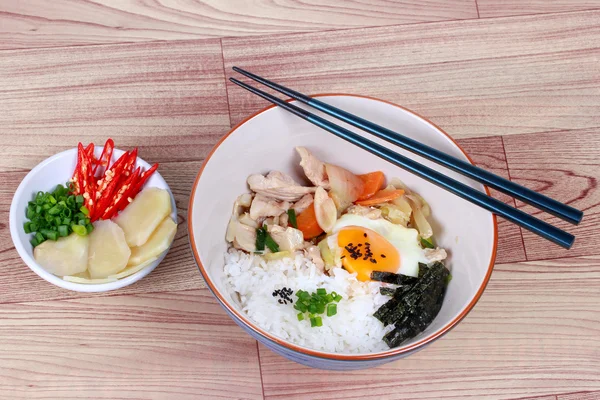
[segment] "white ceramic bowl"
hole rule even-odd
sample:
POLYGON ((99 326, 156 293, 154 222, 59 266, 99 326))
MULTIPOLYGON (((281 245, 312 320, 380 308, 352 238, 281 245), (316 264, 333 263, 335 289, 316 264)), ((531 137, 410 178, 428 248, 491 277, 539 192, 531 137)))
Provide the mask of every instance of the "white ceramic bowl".
MULTIPOLYGON (((65 281, 61 278, 50 273, 37 263, 33 257, 33 248, 30 242, 32 235, 24 232, 23 225, 27 220, 25 214, 28 202, 32 200, 38 191, 51 191, 59 184, 65 184, 71 177, 76 166, 77 149, 70 149, 57 154, 41 162, 27 174, 17 189, 12 201, 10 211, 10 231, 13 242, 21 258, 30 269, 43 279, 55 285, 65 289, 81 292, 102 292, 114 290, 127 286, 143 278, 156 268, 166 255, 168 250, 162 253, 157 260, 139 271, 129 276, 110 283, 96 284, 84 284, 65 281)), ((166 182, 157 171, 148 180, 144 187, 156 187, 169 191, 172 203, 172 216, 176 221, 177 213, 173 196, 166 182)), ((152 166, 138 157, 136 165, 146 170, 152 166)), ((113 162, 125 152, 114 148, 113 155, 113 162)), ((102 148, 96 147, 95 157, 100 157, 102 148)))
MULTIPOLYGON (((497 225, 495 217, 490 213, 373 155, 278 108, 270 107, 250 117, 237 126, 217 144, 207 158, 199 173, 191 195, 188 219, 191 246, 198 266, 210 289, 235 322, 263 344, 290 359, 313 367, 329 369, 358 369, 376 366, 411 354, 440 337, 461 321, 479 299, 490 277, 495 259, 497 240, 497 225), (234 201, 239 194, 247 191, 246 178, 250 173, 266 173, 271 170, 281 170, 304 182, 294 146, 306 146, 321 160, 344 167, 358 174, 381 169, 388 179, 398 177, 430 203, 435 237, 438 245, 449 250, 450 257, 448 262, 453 278, 449 285, 442 309, 429 327, 422 333, 398 347, 383 352, 364 354, 342 354, 317 351, 287 342, 256 326, 245 314, 225 284, 223 269, 227 244, 224 238, 234 201)), ((433 124, 402 107, 376 99, 347 95, 323 95, 321 100, 401 133, 459 158, 470 161, 466 154, 451 137, 433 124)), ((364 135, 432 168, 442 170, 439 166, 351 127, 354 132, 364 135)), ((488 190, 481 185, 451 171, 445 171, 449 176, 480 190, 488 190)))

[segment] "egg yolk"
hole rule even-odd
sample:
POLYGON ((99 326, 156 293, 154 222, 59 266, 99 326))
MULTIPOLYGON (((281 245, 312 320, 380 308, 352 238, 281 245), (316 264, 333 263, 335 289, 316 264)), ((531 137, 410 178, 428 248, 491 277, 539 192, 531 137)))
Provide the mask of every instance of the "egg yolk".
POLYGON ((351 273, 357 273, 357 279, 361 281, 370 281, 371 271, 380 271, 396 273, 400 268, 400 256, 396 248, 380 234, 372 230, 363 227, 355 226, 349 226, 340 230, 338 234, 338 244, 342 251, 342 264, 345 269, 351 273))

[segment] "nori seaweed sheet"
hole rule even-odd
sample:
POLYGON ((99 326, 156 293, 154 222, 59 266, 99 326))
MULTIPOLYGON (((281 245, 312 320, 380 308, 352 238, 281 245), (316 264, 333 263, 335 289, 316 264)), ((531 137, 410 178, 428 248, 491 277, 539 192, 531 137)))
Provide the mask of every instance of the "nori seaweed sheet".
POLYGON ((407 285, 397 288, 392 298, 375 312, 374 316, 385 325, 395 324, 395 329, 384 336, 383 340, 391 347, 396 347, 404 341, 413 337, 424 330, 435 318, 441 308, 446 289, 449 272, 442 262, 436 262, 428 266, 420 266, 419 279, 412 285, 407 285))
POLYGON ((393 296, 396 291, 396 288, 388 287, 380 287, 380 294, 382 295, 393 296))
POLYGON ((399 285, 411 285, 417 283, 417 278, 405 275, 397 274, 389 272, 377 271, 373 271, 371 274, 371 279, 377 281, 399 285))

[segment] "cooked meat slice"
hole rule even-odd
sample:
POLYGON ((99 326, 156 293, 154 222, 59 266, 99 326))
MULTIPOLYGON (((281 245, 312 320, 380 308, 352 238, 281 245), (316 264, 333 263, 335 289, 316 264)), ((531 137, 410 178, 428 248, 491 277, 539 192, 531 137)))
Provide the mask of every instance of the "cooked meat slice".
POLYGON ((252 191, 274 199, 288 201, 296 201, 303 197, 305 194, 314 192, 317 189, 313 187, 302 187, 289 176, 279 171, 271 171, 266 177, 262 175, 256 174, 249 176, 247 180, 249 186, 252 191))
POLYGON ((306 209, 313 203, 314 199, 312 194, 306 194, 292 206, 297 216, 299 214, 306 209))
POLYGON ((278 201, 267 197, 261 194, 257 194, 254 198, 251 205, 249 214, 252 219, 256 221, 260 218, 267 217, 276 217, 280 215, 286 211, 290 208, 290 204, 286 201, 278 201))
POLYGON ((424 249, 424 254, 426 258, 427 258, 429 262, 442 261, 446 259, 447 258, 447 254, 445 250, 446 249, 440 248, 439 247, 435 249, 427 249, 429 248, 424 249))
POLYGON ((321 256, 320 249, 316 246, 312 245, 305 249, 306 254, 318 268, 319 268, 320 272, 324 272, 325 264, 321 256))
POLYGON ((296 147, 296 151, 297 151, 301 158, 300 166, 303 168, 305 174, 310 181, 316 186, 321 186, 328 190, 330 186, 327 177, 325 169, 325 164, 318 159, 312 154, 304 147, 296 147))
POLYGON ((302 232, 294 228, 290 227, 284 228, 280 226, 276 225, 270 225, 266 228, 274 241, 278 244, 280 251, 295 251, 303 247, 304 241, 302 232))

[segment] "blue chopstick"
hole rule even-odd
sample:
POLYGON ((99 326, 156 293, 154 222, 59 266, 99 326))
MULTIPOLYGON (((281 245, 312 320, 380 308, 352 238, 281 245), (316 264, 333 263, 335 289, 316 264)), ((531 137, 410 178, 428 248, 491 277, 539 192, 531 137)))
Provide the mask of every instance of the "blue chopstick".
POLYGON ((387 148, 296 106, 242 82, 230 77, 230 81, 263 98, 341 138, 395 165, 407 170, 424 179, 443 188, 460 197, 516 224, 567 249, 571 247, 574 241, 574 236, 562 230, 508 205, 464 184, 442 174, 411 159, 401 155, 387 148))
POLYGON ((382 139, 462 174, 470 178, 560 218, 574 224, 578 224, 583 216, 583 212, 537 192, 457 158, 398 133, 323 102, 273 82, 237 67, 233 67, 233 70, 292 98, 317 109, 328 115, 332 116, 382 139))

